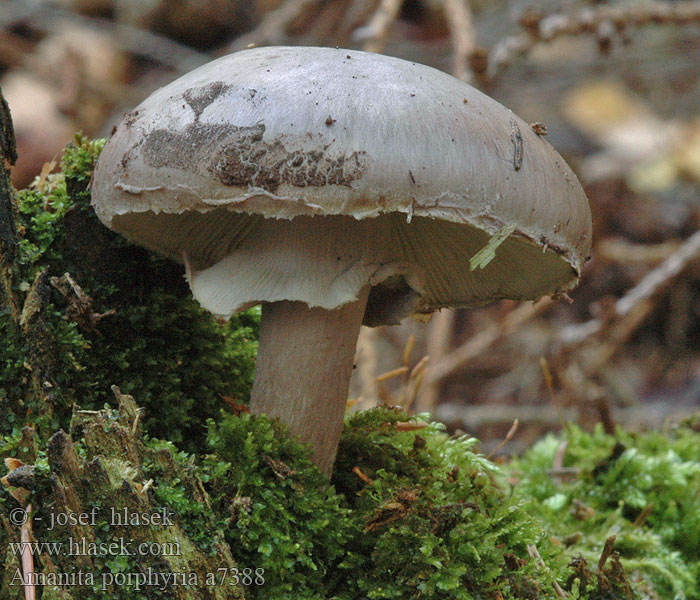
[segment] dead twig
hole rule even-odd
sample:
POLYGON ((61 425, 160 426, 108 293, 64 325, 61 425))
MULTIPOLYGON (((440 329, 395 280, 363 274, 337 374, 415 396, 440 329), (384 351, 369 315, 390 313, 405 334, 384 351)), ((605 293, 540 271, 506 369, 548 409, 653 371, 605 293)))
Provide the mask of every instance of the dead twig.
POLYGON ((546 387, 550 396, 550 400, 555 407, 562 429, 565 429, 565 421, 563 417, 562 408, 557 398, 554 386, 552 374, 547 360, 543 355, 540 359, 540 364, 546 387))
POLYGON ((612 553, 616 536, 614 535, 607 538, 600 556, 598 564, 598 570, 602 571, 608 559, 612 553))
POLYGON ((369 485, 373 485, 373 480, 363 472, 362 471, 359 466, 356 466, 352 468, 352 472, 360 478, 361 480, 369 485))
POLYGON ((375 378, 377 383, 381 383, 398 376, 407 374, 409 370, 407 366, 404 366, 391 370, 375 378))
POLYGON ((403 389, 399 403, 401 407, 407 410, 411 407, 419 390, 424 377, 427 365, 430 359, 430 356, 424 356, 414 367, 411 371, 403 389))
MULTIPOLYGON (((455 402, 443 402, 436 407, 434 418, 464 431, 474 431, 480 428, 506 424, 518 419, 521 425, 536 425, 549 428, 556 428, 560 422, 558 417, 549 405, 467 405, 455 402)), ((668 421, 677 421, 692 416, 698 409, 692 399, 679 406, 664 400, 646 403, 616 410, 617 421, 635 429, 660 428, 668 421)), ((566 421, 577 421, 578 408, 568 406, 563 412, 563 416, 566 421)))
POLYGON ((77 324, 85 330, 99 334, 97 327, 101 320, 106 317, 116 314, 115 310, 111 309, 103 313, 98 313, 93 310, 93 299, 83 291, 81 287, 73 280, 69 273, 64 273, 62 277, 51 277, 50 280, 52 286, 60 292, 68 304, 66 314, 69 319, 77 324))
POLYGON ((616 313, 621 316, 628 314, 637 305, 650 298, 674 278, 692 261, 700 258, 700 230, 689 238, 667 259, 657 268, 648 273, 640 282, 616 304, 616 313))
MULTIPOLYGON (((639 313, 634 310, 645 304, 645 301, 650 300, 686 268, 691 262, 700 259, 700 230, 680 245, 676 251, 657 267, 645 275, 641 281, 616 302, 611 312, 613 319, 627 316, 638 317, 639 313)), ((558 337, 559 343, 566 345, 580 344, 591 336, 600 332, 604 324, 604 319, 596 318, 582 324, 573 325, 563 328, 558 337)))
POLYGON ((489 459, 499 450, 507 443, 513 438, 519 426, 519 422, 517 418, 513 422, 511 427, 503 440, 488 454, 486 458, 489 459))
POLYGON ((489 53, 486 73, 489 78, 495 77, 518 58, 526 54, 538 43, 551 41, 559 36, 572 35, 593 34, 597 36, 601 50, 607 51, 611 43, 612 35, 616 32, 622 32, 628 28, 637 28, 653 25, 684 25, 700 22, 700 1, 687 1, 685 2, 665 2, 631 3, 620 5, 598 5, 586 7, 568 15, 562 14, 546 15, 530 10, 525 12, 520 20, 520 25, 525 30, 505 38, 493 46, 489 53))
POLYGON ((251 45, 262 46, 280 43, 284 41, 287 29, 291 23, 312 5, 318 3, 318 0, 286 0, 279 8, 268 13, 257 27, 252 31, 241 36, 219 53, 224 54, 245 49, 251 45))
POLYGON ((596 246, 595 251, 597 259, 610 261, 620 264, 657 264, 671 256, 680 247, 681 243, 676 240, 672 240, 656 244, 635 244, 619 238, 609 238, 600 241, 596 246))
POLYGON ((453 51, 453 75, 462 81, 471 82, 473 76, 470 65, 470 60, 476 48, 476 35, 469 0, 444 0, 444 11, 450 28, 453 51))
MULTIPOLYGON (((427 354, 431 357, 433 362, 439 362, 444 355, 448 353, 450 349, 456 313, 452 310, 441 310, 433 315, 427 331, 427 354)), ((421 412, 432 412, 438 401, 441 389, 440 381, 430 381, 424 380, 416 400, 416 411, 421 412)))
POLYGON ((30 491, 22 487, 16 487, 11 484, 9 480, 9 475, 14 471, 21 468, 34 468, 32 467, 27 467, 21 460, 9 457, 5 459, 5 464, 9 472, 7 476, 3 477, 0 481, 3 485, 7 487, 10 494, 21 506, 24 511, 23 515, 24 519, 20 526, 21 558, 22 571, 24 579, 30 583, 24 586, 24 592, 25 600, 36 600, 36 587, 34 581, 34 570, 33 552, 29 551, 32 540, 32 527, 33 509, 32 504, 27 502, 30 495, 30 491))
POLYGON ((359 28, 354 32, 354 40, 363 42, 363 50, 373 52, 381 53, 384 49, 390 28, 396 20, 404 0, 381 0, 375 12, 367 25, 359 28))
POLYGON ((426 374, 426 382, 436 382, 442 380, 456 372, 494 345, 497 341, 516 330, 535 317, 542 314, 552 306, 554 302, 551 298, 543 298, 533 304, 525 304, 514 309, 499 323, 493 325, 478 333, 464 344, 446 355, 440 360, 435 362, 426 374))
MULTIPOLYGON (((539 553, 535 544, 527 544, 526 546, 529 556, 535 560, 539 567, 548 572, 550 572, 544 561, 539 553)), ((566 598, 570 595, 557 583, 559 582, 553 581, 553 587, 557 595, 562 598, 566 598)))
POLYGON ((644 508, 636 518, 633 523, 633 526, 638 527, 642 527, 646 522, 653 511, 654 507, 654 502, 647 504, 644 508))

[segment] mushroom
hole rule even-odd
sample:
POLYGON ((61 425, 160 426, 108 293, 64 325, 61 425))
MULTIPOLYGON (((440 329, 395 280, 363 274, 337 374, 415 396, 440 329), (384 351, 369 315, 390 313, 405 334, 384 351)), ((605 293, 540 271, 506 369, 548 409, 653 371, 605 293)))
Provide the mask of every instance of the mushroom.
POLYGON ((293 47, 267 47, 241 51, 204 65, 160 89, 126 115, 103 150, 92 181, 93 205, 101 221, 133 242, 184 263, 192 293, 205 309, 224 317, 262 302, 262 316, 256 376, 251 395, 251 412, 277 417, 313 449, 313 459, 323 472, 331 473, 340 434, 359 326, 397 323, 412 313, 427 313, 443 307, 474 306, 505 298, 524 300, 564 293, 576 285, 591 244, 591 218, 587 199, 574 173, 550 145, 510 111, 472 87, 436 69, 394 58, 352 50, 293 47))

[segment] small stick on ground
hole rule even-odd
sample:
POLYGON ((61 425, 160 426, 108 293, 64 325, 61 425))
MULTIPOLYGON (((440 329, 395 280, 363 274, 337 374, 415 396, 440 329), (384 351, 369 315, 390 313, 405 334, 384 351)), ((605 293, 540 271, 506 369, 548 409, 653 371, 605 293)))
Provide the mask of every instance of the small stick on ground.
MULTIPOLYGON (((589 6, 569 14, 558 14, 546 15, 533 11, 526 11, 519 22, 525 31, 506 37, 493 46, 488 57, 487 77, 494 78, 518 58, 530 52, 538 42, 549 42, 558 37, 566 35, 595 35, 602 39, 611 24, 615 31, 622 31, 626 28, 639 28, 651 25, 686 25, 700 22, 700 1, 687 1, 685 2, 659 2, 631 3, 620 5, 603 5, 589 6)), ((606 47, 604 43, 600 48, 605 51, 606 47)))
POLYGON ((381 0, 380 3, 370 21, 366 26, 359 29, 354 34, 363 41, 363 50, 373 52, 382 52, 386 44, 386 40, 390 29, 397 18, 404 0, 381 0))
POLYGON ((444 0, 444 10, 450 28, 453 51, 453 75, 459 79, 469 83, 474 78, 470 66, 470 59, 476 47, 476 34, 474 28, 471 8, 468 0, 444 0))
POLYGON ((296 19, 313 4, 318 3, 318 0, 286 0, 279 8, 268 13, 262 21, 254 30, 239 37, 220 54, 224 54, 245 49, 252 44, 262 46, 284 42, 286 31, 292 21, 296 19))
POLYGON ((516 418, 513 423, 506 436, 487 456, 486 458, 489 459, 499 450, 507 443, 512 439, 517 431, 519 424, 519 420, 516 418))
POLYGON ((553 300, 549 298, 543 298, 533 304, 525 304, 514 309, 499 323, 493 325, 480 332, 465 343, 443 357, 440 361, 436 361, 426 375, 426 382, 440 381, 456 372, 494 345, 497 341, 516 330, 533 318, 543 313, 553 305, 553 300))
MULTIPOLYGON (((550 571, 539 553, 535 544, 527 544, 526 547, 529 555, 536 560, 537 564, 546 571, 550 571)), ((554 581, 553 586, 558 597, 566 598, 570 596, 566 591, 562 589, 558 582, 554 581)))

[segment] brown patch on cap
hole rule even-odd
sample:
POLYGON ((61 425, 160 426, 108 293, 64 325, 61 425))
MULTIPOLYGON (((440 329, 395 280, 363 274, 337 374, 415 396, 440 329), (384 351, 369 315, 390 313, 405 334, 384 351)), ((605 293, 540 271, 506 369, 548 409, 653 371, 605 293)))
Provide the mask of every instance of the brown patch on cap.
POLYGON ((165 167, 188 169, 192 169, 198 161, 194 157, 203 150, 220 141, 237 128, 223 124, 212 124, 206 125, 195 121, 180 132, 173 132, 166 129, 158 129, 147 134, 140 145, 143 157, 147 165, 154 168, 165 167))
POLYGON ((303 150, 289 151, 281 141, 263 142, 263 136, 266 126, 259 124, 253 127, 237 129, 238 139, 227 142, 219 152, 208 169, 225 185, 258 187, 274 193, 282 183, 298 187, 336 185, 351 187, 352 182, 362 177, 364 170, 364 160, 365 152, 353 152, 349 154, 335 154, 328 152, 329 144, 317 150, 303 150))
POLYGON ((202 112, 223 93, 232 88, 232 86, 228 85, 221 81, 213 82, 201 87, 188 90, 183 93, 183 97, 192 109, 195 114, 195 120, 198 120, 202 112))

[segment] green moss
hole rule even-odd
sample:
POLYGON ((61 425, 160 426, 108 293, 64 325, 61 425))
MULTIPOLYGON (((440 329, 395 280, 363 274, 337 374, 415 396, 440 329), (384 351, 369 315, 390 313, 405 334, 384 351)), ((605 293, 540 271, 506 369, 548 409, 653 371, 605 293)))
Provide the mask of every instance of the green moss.
POLYGON ((229 515, 224 526, 237 563, 265 569, 266 586, 249 590, 249 598, 303 598, 307 599, 412 598, 543 598, 553 595, 552 583, 557 575, 564 579, 566 565, 542 528, 496 481, 502 478, 496 466, 474 452, 475 440, 468 438, 450 439, 437 424, 428 424, 417 433, 397 431, 396 423, 410 421, 407 414, 382 408, 350 417, 342 439, 332 487, 327 485, 309 461, 308 450, 289 440, 275 423, 248 415, 228 416, 210 426, 210 441, 216 453, 205 460, 206 481, 218 506, 217 513, 229 515), (542 569, 528 554, 527 544, 535 544, 548 566, 542 569))
POLYGON ((565 568, 539 523, 527 515, 519 503, 509 497, 507 486, 498 468, 475 451, 476 440, 466 437, 452 438, 445 434, 442 426, 428 423, 425 417, 417 418, 427 427, 414 431, 401 431, 401 423, 414 420, 398 410, 377 409, 350 419, 341 444, 336 479, 338 487, 350 502, 358 533, 340 567, 354 572, 347 575, 338 598, 532 598, 553 595, 553 580, 565 568), (547 566, 541 569, 527 552, 529 543, 537 547, 547 566), (372 484, 352 472, 356 466, 372 484))
POLYGON ((664 434, 656 432, 636 435, 618 431, 615 437, 606 435, 599 426, 591 435, 571 424, 562 440, 552 435, 541 441, 520 460, 509 466, 509 471, 520 480, 515 489, 518 497, 529 500, 527 510, 543 521, 571 557, 582 556, 595 566, 607 537, 616 536, 614 550, 619 553, 621 564, 639 579, 638 587, 654 590, 654 598, 700 598, 698 579, 700 570, 700 435, 690 427, 682 426, 664 434), (569 470, 569 475, 551 475, 555 453, 566 444, 564 467, 569 470))
MULTIPOLYGON (((20 292, 25 292, 39 271, 48 266, 49 276, 59 278, 66 272, 88 297, 88 310, 82 312, 77 296, 67 285, 67 296, 51 287, 48 305, 43 308, 54 345, 52 349, 53 365, 50 373, 57 385, 53 394, 57 409, 43 428, 46 433, 67 425, 74 402, 85 408, 99 408, 106 402, 113 402, 110 386, 118 383, 125 393, 133 393, 146 408, 145 423, 150 434, 176 442, 181 448, 194 452, 203 450, 206 419, 217 415, 225 396, 245 403, 252 383, 259 313, 256 308, 219 324, 193 301, 183 277, 184 268, 132 245, 100 224, 90 206, 88 183, 104 140, 90 141, 78 134, 63 155, 60 172, 36 181, 32 188, 18 193, 20 241, 20 292)), ((12 406, 11 417, 0 424, 0 434, 8 433, 29 414, 43 414, 29 388, 26 341, 14 331, 7 307, 0 307, 0 333, 7 342, 0 346, 0 398, 12 406)))
POLYGON ((224 528, 235 559, 241 567, 264 570, 265 586, 250 586, 247 597, 255 599, 274 598, 278 600, 303 598, 308 600, 327 598, 328 583, 338 576, 335 566, 340 562, 351 535, 353 525, 343 499, 328 485, 326 480, 310 462, 308 449, 289 439, 278 423, 244 414, 239 417, 226 415, 216 423, 210 422, 210 443, 216 454, 204 459, 208 475, 203 475, 220 515, 225 517, 224 528))

